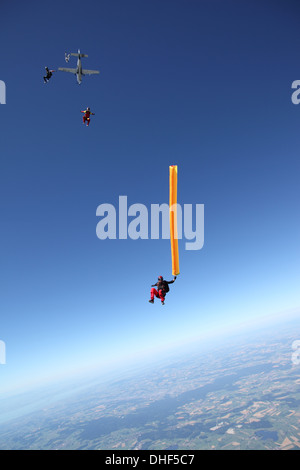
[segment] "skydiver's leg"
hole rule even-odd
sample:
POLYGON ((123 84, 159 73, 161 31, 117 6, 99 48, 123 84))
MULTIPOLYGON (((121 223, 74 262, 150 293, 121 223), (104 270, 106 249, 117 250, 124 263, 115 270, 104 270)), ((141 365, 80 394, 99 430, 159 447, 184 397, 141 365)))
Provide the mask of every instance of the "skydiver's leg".
POLYGON ((85 124, 86 118, 85 114, 84 116, 83 114, 83 124, 85 124))
POLYGON ((159 295, 156 289, 155 288, 151 288, 151 294, 150 292, 151 300, 154 300, 154 296, 159 297, 159 295))
POLYGON ((90 118, 87 118, 87 126, 89 126, 90 122, 90 118))
POLYGON ((160 298, 162 303, 164 303, 165 298, 164 293, 164 291, 160 289, 158 293, 159 295, 156 297, 160 296, 158 297, 160 298))

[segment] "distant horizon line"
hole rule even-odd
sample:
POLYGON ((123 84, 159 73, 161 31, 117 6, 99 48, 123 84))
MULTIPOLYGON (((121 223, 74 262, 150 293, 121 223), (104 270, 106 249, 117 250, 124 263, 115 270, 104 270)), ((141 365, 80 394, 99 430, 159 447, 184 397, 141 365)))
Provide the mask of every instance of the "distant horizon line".
MULTIPOLYGON (((75 368, 66 375, 65 371, 61 372, 57 375, 52 375, 51 377, 40 382, 30 382, 26 385, 16 385, 3 391, 7 398, 32 392, 49 386, 54 386, 65 383, 91 378, 92 374, 99 372, 103 377, 107 377, 116 374, 121 366, 123 371, 138 367, 139 364, 149 364, 149 360, 156 363, 158 358, 160 361, 162 352, 168 355, 179 349, 184 349, 199 342, 210 343, 215 339, 223 338, 228 340, 232 336, 238 333, 245 333, 249 327, 251 328, 248 332, 267 327, 272 321, 274 327, 286 321, 290 321, 300 319, 300 306, 283 310, 271 314, 265 315, 259 318, 249 319, 233 324, 232 320, 228 323, 227 327, 222 326, 216 331, 215 326, 210 325, 199 335, 187 337, 181 341, 174 340, 157 348, 148 348, 142 351, 135 350, 129 355, 123 358, 121 362, 119 357, 111 360, 111 362, 107 363, 105 369, 100 370, 102 364, 96 363, 92 364, 87 370, 86 364, 78 369, 75 368), (127 365, 124 369, 124 361, 127 365)), ((298 339, 300 340, 300 331, 298 339)))

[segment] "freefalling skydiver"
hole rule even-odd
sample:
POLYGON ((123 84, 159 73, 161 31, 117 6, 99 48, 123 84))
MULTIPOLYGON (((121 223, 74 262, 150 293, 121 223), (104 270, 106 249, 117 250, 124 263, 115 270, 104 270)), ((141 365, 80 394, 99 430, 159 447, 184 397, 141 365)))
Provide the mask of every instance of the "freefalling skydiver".
POLYGON ((46 67, 45 66, 46 74, 43 78, 44 79, 44 83, 47 83, 50 79, 52 77, 52 73, 56 71, 54 70, 50 70, 48 69, 50 68, 46 67))
POLYGON ((83 120, 83 124, 87 123, 86 124, 88 127, 90 123, 90 115, 94 115, 96 114, 91 112, 89 107, 87 107, 88 108, 80 113, 84 113, 83 120))
POLYGON ((164 280, 162 276, 158 276, 158 282, 155 284, 151 286, 151 298, 149 301, 150 303, 154 303, 154 296, 155 296, 161 300, 161 304, 164 305, 165 297, 166 293, 169 292, 169 287, 168 285, 172 283, 176 280, 176 275, 172 281, 168 281, 164 280), (154 288, 157 287, 157 289, 154 288))

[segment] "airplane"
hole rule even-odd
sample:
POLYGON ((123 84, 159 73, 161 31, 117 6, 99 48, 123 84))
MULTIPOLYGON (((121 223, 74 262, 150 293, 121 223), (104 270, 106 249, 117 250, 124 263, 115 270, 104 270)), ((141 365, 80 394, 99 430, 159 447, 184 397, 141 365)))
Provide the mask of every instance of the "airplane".
POLYGON ((77 79, 78 84, 81 84, 83 75, 99 74, 100 72, 96 70, 88 70, 82 69, 81 58, 83 57, 87 57, 89 56, 85 54, 81 54, 79 48, 77 53, 70 53, 70 55, 75 56, 78 58, 77 63, 77 68, 58 68, 59 71, 68 72, 75 74, 77 79))

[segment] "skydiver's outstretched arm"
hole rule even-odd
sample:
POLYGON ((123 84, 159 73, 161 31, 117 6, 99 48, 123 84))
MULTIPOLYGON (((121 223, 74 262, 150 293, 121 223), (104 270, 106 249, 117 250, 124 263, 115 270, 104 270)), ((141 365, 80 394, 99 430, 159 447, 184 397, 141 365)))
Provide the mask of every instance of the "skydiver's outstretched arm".
POLYGON ((176 279, 176 276, 174 276, 174 279, 170 281, 165 281, 169 284, 172 283, 174 283, 176 279))

